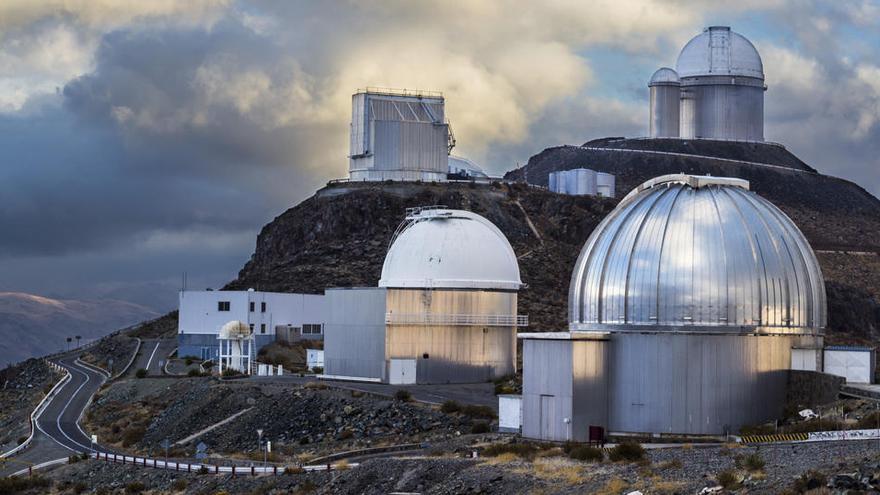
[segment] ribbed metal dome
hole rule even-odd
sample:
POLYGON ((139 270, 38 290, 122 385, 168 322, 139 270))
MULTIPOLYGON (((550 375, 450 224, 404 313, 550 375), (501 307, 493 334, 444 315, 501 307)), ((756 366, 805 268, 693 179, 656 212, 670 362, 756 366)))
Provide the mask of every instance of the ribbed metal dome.
POLYGON ((678 74, 673 69, 666 67, 662 67, 654 72, 649 82, 649 86, 666 84, 673 85, 678 85, 680 82, 678 74))
POLYGON ((631 192, 595 230, 583 248, 572 275, 569 298, 570 326, 571 330, 637 330, 641 329, 672 330, 742 331, 744 326, 766 333, 814 333, 826 324, 826 298, 823 278, 816 258, 804 236, 790 219, 770 202, 748 190, 748 182, 740 179, 671 175, 650 180, 631 192))
POLYGON ((690 40, 680 52, 676 65, 676 70, 680 78, 700 76, 743 76, 764 79, 763 66, 760 55, 752 43, 742 35, 732 31, 728 26, 713 26, 705 29, 702 33, 690 40))

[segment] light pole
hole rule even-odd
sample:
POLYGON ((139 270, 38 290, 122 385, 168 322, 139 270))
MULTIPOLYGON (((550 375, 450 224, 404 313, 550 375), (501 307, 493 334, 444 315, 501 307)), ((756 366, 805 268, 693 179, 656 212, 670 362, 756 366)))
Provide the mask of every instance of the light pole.
POLYGON ((80 345, 80 341, 81 337, 80 335, 76 335, 75 338, 77 342, 77 349, 80 345))
POLYGON ((66 338, 67 346, 66 350, 69 351, 70 349, 70 343, 72 342, 72 338, 70 337, 68 337, 66 338))
POLYGON ((262 444, 261 440, 263 432, 263 429, 257 429, 258 439, 258 453, 262 448, 262 444))

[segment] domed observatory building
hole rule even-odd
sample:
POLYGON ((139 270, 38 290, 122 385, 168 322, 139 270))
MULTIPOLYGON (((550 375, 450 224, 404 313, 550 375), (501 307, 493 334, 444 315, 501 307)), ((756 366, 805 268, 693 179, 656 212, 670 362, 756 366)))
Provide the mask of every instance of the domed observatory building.
POLYGON ((569 298, 569 332, 519 335, 524 338, 523 435, 534 438, 585 441, 591 424, 619 434, 718 435, 737 432, 741 426, 770 420, 782 415, 793 348, 821 350, 826 316, 824 281, 813 251, 794 223, 770 202, 749 191, 747 180, 670 174, 647 181, 629 194, 597 227, 584 246, 572 274, 569 298))
POLYGON ((417 383, 458 383, 481 382, 514 373, 516 369, 516 328, 527 325, 527 317, 517 315, 517 292, 522 285, 516 255, 502 232, 485 218, 471 212, 440 207, 409 208, 405 220, 396 232, 386 256, 378 288, 327 289, 329 314, 325 330, 325 377, 374 381, 396 384, 417 383))
POLYGON ((676 65, 676 71, 680 80, 681 94, 680 123, 680 137, 685 138, 721 139, 728 140, 763 141, 764 101, 765 86, 762 60, 758 52, 748 39, 726 26, 711 26, 688 42, 679 54, 676 65))

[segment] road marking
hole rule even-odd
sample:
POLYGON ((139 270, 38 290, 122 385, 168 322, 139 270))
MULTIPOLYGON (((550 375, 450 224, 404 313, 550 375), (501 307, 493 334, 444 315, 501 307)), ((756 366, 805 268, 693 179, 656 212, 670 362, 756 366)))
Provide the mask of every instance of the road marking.
MULTIPOLYGON (((61 427, 60 420, 64 415, 67 409, 83 387, 89 382, 91 378, 88 373, 83 372, 72 365, 70 365, 70 369, 84 375, 87 379, 73 393, 56 418, 56 426, 61 433, 72 443, 87 450, 91 450, 90 448, 78 442, 69 436, 61 427)), ((76 450, 62 444, 63 446, 69 450, 76 452, 76 450)), ((60 444, 57 439, 48 435, 60 444)))
POLYGON ((149 371, 151 363, 154 357, 156 352, 158 349, 161 342, 162 341, 157 341, 156 345, 150 356, 150 357, 146 366, 146 370, 149 371))

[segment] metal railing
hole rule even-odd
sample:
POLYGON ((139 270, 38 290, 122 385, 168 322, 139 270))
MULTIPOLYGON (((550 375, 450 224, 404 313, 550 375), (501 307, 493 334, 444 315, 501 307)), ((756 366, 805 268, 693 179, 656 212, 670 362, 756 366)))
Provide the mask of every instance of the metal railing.
POLYGON ((465 326, 510 326, 523 327, 528 326, 528 315, 488 314, 467 314, 407 313, 386 313, 385 323, 392 325, 442 325, 465 326))

